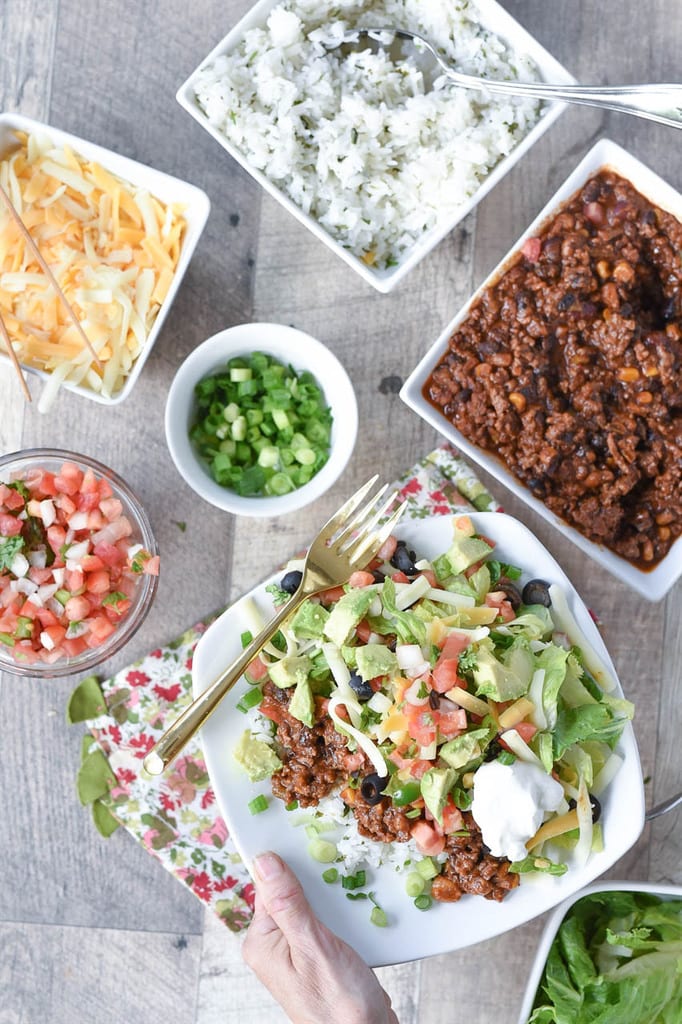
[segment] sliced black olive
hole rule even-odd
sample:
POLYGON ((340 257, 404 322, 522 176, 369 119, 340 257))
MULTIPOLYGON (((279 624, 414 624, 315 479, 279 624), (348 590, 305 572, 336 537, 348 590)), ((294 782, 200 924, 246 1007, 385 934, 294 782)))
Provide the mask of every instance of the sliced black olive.
POLYGON ((368 682, 363 681, 359 674, 356 672, 352 672, 349 681, 351 687, 360 701, 367 701, 374 695, 374 691, 368 682))
POLYGON ((515 585, 511 582, 507 580, 500 580, 495 586, 495 590, 501 590, 506 594, 509 601, 515 611, 519 608, 522 603, 522 597, 515 585))
POLYGON ((434 710, 438 710, 440 706, 440 699, 439 695, 436 691, 432 690, 429 693, 429 706, 434 710))
MULTIPOLYGON (((592 819, 593 823, 597 823, 601 816, 602 810, 601 803, 595 795, 589 793, 590 799, 590 803, 592 810, 592 819)), ((569 810, 576 808, 576 801, 572 797, 568 802, 569 810)))
POLYGON ((367 804, 374 805, 380 803, 383 797, 382 792, 386 785, 388 780, 380 777, 377 773, 372 773, 363 779, 360 786, 360 793, 367 804))
POLYGON ((547 607, 551 607, 551 599, 549 593, 549 585, 546 581, 539 579, 533 579, 524 586, 522 594, 523 603, 528 605, 533 604, 539 604, 547 607))
POLYGON ((372 574, 376 583, 383 583, 385 578, 385 574, 376 568, 375 570, 372 570, 372 574))
POLYGON ((404 572, 408 576, 417 574, 418 571, 415 565, 416 553, 413 551, 408 550, 405 541, 398 541, 397 546, 390 562, 398 571, 404 572))
POLYGON ((302 577, 302 572, 298 571, 290 571, 284 575, 279 584, 280 589, 291 595, 295 593, 301 583, 302 577))

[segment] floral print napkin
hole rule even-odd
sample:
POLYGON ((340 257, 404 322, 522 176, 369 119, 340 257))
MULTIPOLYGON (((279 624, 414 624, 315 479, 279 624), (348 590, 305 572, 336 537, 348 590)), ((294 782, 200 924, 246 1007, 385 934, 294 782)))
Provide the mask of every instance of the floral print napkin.
MULTIPOLYGON (((85 721, 91 735, 85 737, 78 786, 81 801, 92 805, 95 824, 105 836, 121 824, 201 900, 210 906, 233 932, 248 926, 253 909, 254 889, 246 868, 242 864, 219 813, 198 739, 194 739, 164 775, 152 778, 142 769, 142 760, 162 735, 166 725, 191 701, 191 672, 193 650, 212 618, 197 624, 170 643, 99 684, 92 676, 82 682, 72 696, 69 707, 69 721, 85 721)), ((417 519, 464 509, 499 510, 499 506, 454 447, 445 444, 434 450, 400 478, 397 485, 408 504, 407 515, 417 519)))

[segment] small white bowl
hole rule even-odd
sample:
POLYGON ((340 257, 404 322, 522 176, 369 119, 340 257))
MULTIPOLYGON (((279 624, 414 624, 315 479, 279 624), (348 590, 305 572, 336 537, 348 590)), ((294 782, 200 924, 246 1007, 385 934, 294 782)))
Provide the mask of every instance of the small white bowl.
POLYGON ((651 601, 660 601, 682 574, 682 538, 678 538, 666 556, 651 571, 644 571, 607 548, 590 540, 550 510, 493 455, 479 448, 460 433, 449 420, 424 397, 423 389, 430 375, 447 351, 450 337, 465 319, 482 293, 502 275, 513 255, 519 251, 526 240, 542 231, 546 222, 557 214, 564 203, 573 197, 592 175, 606 167, 628 180, 635 189, 655 204, 682 220, 682 195, 638 160, 613 142, 603 138, 588 153, 523 234, 448 325, 404 383, 399 395, 405 403, 445 436, 458 448, 513 492, 603 567, 651 601))
MULTIPOLYGON (((80 155, 98 163, 106 170, 135 186, 143 188, 164 203, 181 204, 186 227, 178 262, 170 287, 147 336, 146 343, 135 361, 123 386, 109 398, 87 387, 65 382, 62 387, 104 405, 116 405, 130 394, 160 332, 201 235, 210 211, 210 201, 203 190, 189 183, 49 125, 17 114, 0 113, 0 158, 8 149, 16 144, 15 132, 39 133, 51 139, 56 146, 67 146, 80 155)), ((46 380, 50 379, 50 373, 26 365, 26 370, 46 380)), ((9 363, 8 357, 0 352, 0 358, 9 363)))
MULTIPOLYGON (((248 31, 265 25, 271 9, 282 0, 258 0, 236 26, 224 37, 178 90, 176 97, 181 106, 275 199, 363 278, 381 293, 388 293, 425 256, 465 217, 523 156, 565 109, 565 103, 556 102, 548 105, 536 124, 508 155, 499 161, 477 190, 458 210, 452 219, 434 226, 403 254, 395 267, 383 270, 374 270, 346 249, 327 232, 316 219, 306 214, 281 190, 259 170, 250 164, 242 153, 210 121, 198 104, 195 93, 198 72, 221 55, 233 51, 248 31)), ((477 0, 476 5, 483 26, 508 43, 513 51, 527 55, 536 64, 542 80, 562 84, 574 84, 575 80, 559 62, 553 57, 502 7, 494 0, 477 0)))
POLYGON ((304 332, 289 326, 267 323, 249 323, 235 326, 222 331, 203 342, 180 366, 171 385, 166 405, 165 424, 167 444, 176 467, 187 483, 204 499, 219 508, 237 515, 263 517, 283 515, 308 505, 322 495, 337 479, 347 464, 355 445, 358 423, 357 402, 352 384, 342 364, 323 344, 304 332), (246 355, 260 350, 293 367, 297 371, 309 370, 316 379, 332 412, 331 450, 327 463, 304 486, 279 497, 243 497, 216 482, 192 445, 189 436, 195 409, 194 387, 200 380, 223 367, 233 356, 246 355))
POLYGON ((548 920, 541 937, 522 1002, 517 1024, 527 1024, 552 944, 561 925, 570 908, 582 898, 596 893, 616 891, 639 892, 660 897, 664 900, 682 899, 682 886, 629 881, 610 881, 596 882, 581 889, 558 906, 552 913, 548 920))

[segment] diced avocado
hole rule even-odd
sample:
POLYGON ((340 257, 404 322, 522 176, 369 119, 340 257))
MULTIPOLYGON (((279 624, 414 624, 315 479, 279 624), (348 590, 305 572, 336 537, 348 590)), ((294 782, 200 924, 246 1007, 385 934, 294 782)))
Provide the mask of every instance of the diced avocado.
POLYGON ((300 721, 305 725, 312 728, 314 721, 314 716, 315 706, 310 684, 306 678, 298 682, 289 704, 288 710, 290 715, 300 721))
POLYGON ((356 657, 357 671, 364 682, 379 676, 396 674, 398 667, 397 658, 394 652, 384 645, 377 643, 369 643, 356 649, 356 657))
POLYGON ((324 626, 324 633, 329 639, 340 647, 347 641, 354 629, 367 613, 375 592, 367 588, 352 590, 342 596, 333 608, 324 626))
POLYGON ((453 574, 461 573, 470 566, 489 555, 494 549, 480 538, 468 536, 461 530, 455 528, 453 542, 447 553, 447 557, 451 565, 453 574))
POLYGON ((456 771, 451 768, 433 768, 425 772, 421 780, 421 793, 426 806, 438 823, 442 825, 442 814, 449 791, 456 781, 457 775, 456 771))
POLYGON ((469 577, 468 582, 473 589, 478 600, 482 601, 491 588, 491 579, 490 572, 487 565, 483 564, 478 570, 469 577))
POLYGON ((490 737, 490 729, 474 729, 447 742, 440 747, 438 752, 440 756, 451 768, 459 770, 466 766, 470 762, 480 757, 490 737))
POLYGON ((524 695, 528 689, 528 682, 521 679, 510 669, 496 659, 491 649, 482 641, 479 645, 473 675, 477 688, 477 696, 488 696, 499 702, 514 700, 524 695))
POLYGON ((299 682, 306 680, 312 667, 312 663, 307 655, 287 656, 269 666, 269 675, 272 682, 280 688, 286 688, 298 685, 299 682))
POLYGON ((282 767, 282 763, 273 748, 263 741, 253 737, 247 729, 243 734, 233 752, 234 759, 246 773, 252 781, 261 781, 268 778, 282 767))
POLYGON ((291 621, 291 630, 296 637, 302 639, 311 639, 321 637, 330 614, 322 605, 307 601, 299 609, 291 621))

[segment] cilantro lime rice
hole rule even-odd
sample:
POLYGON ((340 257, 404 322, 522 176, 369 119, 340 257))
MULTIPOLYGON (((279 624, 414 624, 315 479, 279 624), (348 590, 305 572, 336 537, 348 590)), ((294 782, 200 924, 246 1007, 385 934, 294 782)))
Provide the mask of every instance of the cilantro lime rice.
POLYGON ((333 0, 289 0, 274 7, 263 26, 249 29, 229 54, 218 56, 196 74, 196 99, 211 123, 259 171, 354 255, 378 270, 392 266, 430 229, 452 221, 465 201, 472 196, 497 163, 513 149, 539 119, 539 102, 490 95, 458 88, 441 75, 430 90, 413 55, 394 63, 385 51, 347 53, 336 46, 353 27, 391 26, 416 31, 428 38, 459 71, 506 80, 534 80, 539 76, 533 64, 479 24, 475 3, 413 0, 333 0))

